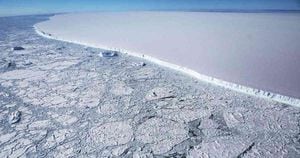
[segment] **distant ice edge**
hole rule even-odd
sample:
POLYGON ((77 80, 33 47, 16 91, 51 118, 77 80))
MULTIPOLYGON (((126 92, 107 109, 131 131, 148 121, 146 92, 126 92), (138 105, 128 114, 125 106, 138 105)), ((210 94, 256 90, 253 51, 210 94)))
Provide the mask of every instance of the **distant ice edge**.
POLYGON ((116 51, 127 54, 132 56, 141 58, 145 59, 149 61, 165 67, 176 70, 183 73, 196 78, 202 81, 210 83, 225 88, 242 93, 249 95, 267 99, 294 106, 299 107, 300 107, 300 99, 295 98, 269 92, 237 84, 225 81, 212 77, 201 74, 191 69, 181 66, 166 62, 161 60, 141 53, 133 52, 128 50, 117 48, 112 48, 98 44, 94 44, 88 43, 82 41, 70 40, 62 39, 64 38, 55 37, 52 35, 41 30, 37 27, 38 23, 33 26, 37 34, 46 38, 72 43, 103 49, 107 50, 116 51))

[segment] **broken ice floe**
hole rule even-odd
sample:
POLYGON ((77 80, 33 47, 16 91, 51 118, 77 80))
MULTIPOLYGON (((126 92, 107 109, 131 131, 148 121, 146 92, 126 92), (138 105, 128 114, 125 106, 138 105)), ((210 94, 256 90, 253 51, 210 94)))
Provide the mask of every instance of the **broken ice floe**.
POLYGON ((118 56, 118 52, 116 51, 106 51, 102 52, 98 55, 101 57, 110 58, 110 57, 114 57, 118 56))
POLYGON ((146 66, 146 63, 144 62, 140 62, 138 63, 134 63, 132 64, 133 66, 142 67, 146 66))
POLYGON ((22 64, 26 66, 34 64, 30 61, 26 61, 22 64))
POLYGON ((8 119, 10 120, 8 120, 10 124, 14 124, 19 122, 21 118, 21 112, 19 111, 15 111, 10 114, 8 119))
POLYGON ((7 68, 15 68, 16 67, 16 63, 13 61, 9 61, 7 64, 7 68))
POLYGON ((1 61, 0 62, 0 69, 5 69, 5 70, 9 69, 13 69, 16 68, 16 64, 15 61, 9 61, 3 60, 1 61))
POLYGON ((166 88, 158 87, 153 89, 149 92, 148 93, 145 98, 147 99, 145 100, 155 100, 160 99, 175 98, 175 94, 174 96, 172 90, 166 88))

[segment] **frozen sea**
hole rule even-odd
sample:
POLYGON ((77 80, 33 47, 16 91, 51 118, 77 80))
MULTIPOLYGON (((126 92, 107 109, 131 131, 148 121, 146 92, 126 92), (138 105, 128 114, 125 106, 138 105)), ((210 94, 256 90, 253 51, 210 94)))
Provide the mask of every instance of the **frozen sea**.
POLYGON ((56 15, 49 20, 35 25, 40 32, 51 34, 51 38, 59 39, 101 48, 118 49, 133 55, 144 57, 157 63, 166 66, 185 72, 195 77, 229 88, 250 94, 257 95, 295 105, 300 104, 300 86, 299 82, 300 78, 300 46, 298 41, 300 41, 300 12, 278 12, 242 13, 230 12, 171 12, 105 12, 83 13, 75 13, 56 15))
POLYGON ((50 15, 35 16, 5 17, 0 18, 0 157, 229 157, 300 157, 300 108, 264 99, 243 94, 204 82, 170 69, 164 68, 147 61, 120 53, 116 56, 109 58, 98 56, 104 50, 50 39, 39 36, 34 30, 33 25, 39 22, 47 20, 50 15), (12 50, 13 47, 23 47, 25 50, 12 50))

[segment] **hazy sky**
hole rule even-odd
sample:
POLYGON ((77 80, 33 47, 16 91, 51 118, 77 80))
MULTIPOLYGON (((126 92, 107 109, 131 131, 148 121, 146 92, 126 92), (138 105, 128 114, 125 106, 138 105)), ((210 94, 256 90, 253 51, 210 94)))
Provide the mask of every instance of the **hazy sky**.
POLYGON ((300 0, 0 0, 0 16, 12 15, 29 14, 49 13, 58 12, 67 12, 90 11, 113 11, 136 10, 151 10, 178 9, 182 10, 187 9, 271 9, 300 10, 300 0))

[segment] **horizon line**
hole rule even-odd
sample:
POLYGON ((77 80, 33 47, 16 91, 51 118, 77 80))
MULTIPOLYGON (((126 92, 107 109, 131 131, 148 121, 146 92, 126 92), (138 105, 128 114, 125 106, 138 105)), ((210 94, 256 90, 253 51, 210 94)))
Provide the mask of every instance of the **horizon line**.
POLYGON ((295 9, 131 9, 129 10, 100 10, 82 11, 78 11, 58 12, 52 12, 46 13, 48 12, 42 13, 35 13, 21 14, 23 13, 18 14, 4 15, 0 15, 1 19, 3 17, 9 17, 28 16, 49 15, 61 14, 76 13, 82 13, 101 12, 150 12, 161 11, 170 12, 174 11, 181 12, 207 12, 226 13, 300 13, 300 8, 299 10, 295 9))

